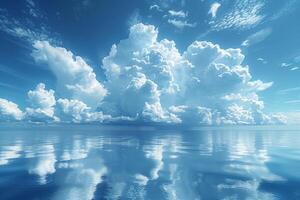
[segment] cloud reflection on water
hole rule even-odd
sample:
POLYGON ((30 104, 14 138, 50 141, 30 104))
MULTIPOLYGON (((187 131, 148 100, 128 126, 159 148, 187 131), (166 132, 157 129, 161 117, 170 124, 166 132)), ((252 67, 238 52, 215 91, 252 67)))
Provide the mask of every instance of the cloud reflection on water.
MULTIPOLYGON (((17 179, 0 183, 0 193, 3 184, 9 185, 26 174, 36 183, 34 187, 55 186, 52 192, 46 197, 39 193, 31 194, 36 198, 81 200, 96 199, 234 199, 276 199, 284 197, 284 193, 277 192, 261 187, 266 183, 289 183, 291 172, 278 172, 274 166, 281 166, 281 170, 288 170, 289 165, 273 156, 284 149, 299 153, 299 136, 286 133, 292 140, 285 139, 278 141, 278 136, 270 132, 238 131, 185 131, 176 133, 168 131, 127 131, 100 131, 82 132, 75 129, 70 131, 56 131, 42 132, 38 134, 31 134, 29 129, 26 133, 11 132, 12 135, 17 135, 18 140, 14 141, 14 137, 6 137, 1 134, 0 159, 0 173, 6 166, 12 168, 22 164, 26 170, 20 169, 16 175, 17 179)), ((291 156, 286 158, 291 160, 295 170, 295 159, 299 162, 299 157, 291 156)), ((19 193, 30 192, 30 186, 24 190, 14 192, 19 193)), ((14 173, 13 169, 4 173, 14 173)), ((297 195, 295 190, 291 195, 297 195)), ((10 194, 13 200, 15 194, 10 194)))

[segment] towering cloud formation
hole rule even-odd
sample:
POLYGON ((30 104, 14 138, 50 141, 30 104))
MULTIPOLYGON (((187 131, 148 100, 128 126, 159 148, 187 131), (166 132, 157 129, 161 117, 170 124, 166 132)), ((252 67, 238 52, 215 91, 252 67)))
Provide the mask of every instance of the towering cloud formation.
POLYGON ((32 55, 36 61, 47 63, 57 78, 57 94, 60 99, 56 102, 53 90, 46 91, 44 84, 39 84, 34 91, 29 91, 28 96, 32 108, 27 108, 27 115, 31 118, 42 115, 53 120, 58 120, 57 116, 63 121, 83 122, 121 120, 133 120, 139 123, 149 122, 194 124, 249 124, 282 123, 285 119, 280 115, 267 115, 263 113, 264 105, 257 93, 270 87, 273 82, 265 83, 260 80, 253 80, 247 65, 243 65, 244 56, 240 49, 222 49, 219 45, 204 41, 195 41, 181 54, 176 47, 175 42, 166 39, 158 40, 158 30, 153 26, 140 23, 131 27, 129 37, 112 46, 110 53, 102 61, 102 67, 107 79, 101 83, 97 80, 94 71, 81 57, 75 56, 64 48, 51 46, 47 41, 35 41, 32 55))
POLYGON ((195 123, 206 124, 237 124, 270 123, 272 118, 262 113, 263 102, 259 100, 257 92, 269 88, 273 83, 264 83, 258 79, 253 81, 248 66, 242 65, 244 57, 240 49, 223 49, 218 45, 203 41, 195 41, 181 54, 175 46, 175 42, 164 39, 160 41, 157 40, 158 30, 152 25, 136 24, 130 28, 129 38, 121 41, 118 45, 113 45, 110 54, 103 59, 103 66, 107 79, 105 86, 108 90, 109 94, 100 106, 101 110, 114 116, 123 115, 133 117, 142 121, 195 123))
POLYGON ((33 45, 35 49, 32 54, 33 58, 38 62, 47 63, 50 68, 57 78, 57 88, 61 95, 65 95, 67 97, 71 97, 82 101, 88 105, 95 108, 99 102, 103 99, 107 92, 103 87, 100 82, 97 81, 96 76, 92 69, 82 58, 78 56, 74 56, 72 52, 68 51, 64 48, 51 46, 47 41, 36 41, 33 45))

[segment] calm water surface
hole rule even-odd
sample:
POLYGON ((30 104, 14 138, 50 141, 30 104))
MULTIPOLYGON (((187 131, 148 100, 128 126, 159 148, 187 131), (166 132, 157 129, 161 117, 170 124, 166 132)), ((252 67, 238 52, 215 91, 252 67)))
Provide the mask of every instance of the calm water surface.
POLYGON ((75 200, 100 199, 147 199, 151 200, 170 199, 187 200, 208 199, 285 199, 289 200, 300 199, 300 133, 299 129, 287 129, 280 127, 261 128, 257 127, 225 128, 203 128, 196 130, 162 130, 150 128, 82 126, 74 125, 51 127, 39 125, 33 127, 25 126, 0 127, 0 200, 41 199, 75 200))

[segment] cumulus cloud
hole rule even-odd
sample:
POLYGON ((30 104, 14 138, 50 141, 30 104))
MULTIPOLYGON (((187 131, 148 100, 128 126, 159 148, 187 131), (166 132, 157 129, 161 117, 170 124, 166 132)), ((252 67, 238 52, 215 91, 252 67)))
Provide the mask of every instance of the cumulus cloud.
POLYGON ((158 41, 158 31, 154 26, 141 24, 131 26, 129 37, 112 46, 111 51, 102 61, 102 66, 108 80, 104 84, 110 94, 105 97, 99 109, 114 116, 122 115, 144 121, 148 120, 158 122, 212 124, 240 124, 265 123, 266 115, 262 112, 264 105, 256 93, 272 86, 273 82, 265 83, 260 80, 253 80, 248 66, 243 65, 244 56, 240 49, 222 49, 219 45, 204 41, 195 41, 181 54, 175 46, 175 42, 165 39, 158 41))
POLYGON ((208 13, 209 15, 210 13, 213 18, 216 17, 217 13, 218 10, 221 5, 220 3, 216 2, 212 4, 211 3, 210 9, 208 13))
POLYGON ((100 82, 96 79, 96 75, 93 71, 93 68, 86 63, 82 58, 78 56, 74 56, 73 53, 61 47, 55 47, 51 45, 46 41, 36 41, 33 46, 34 48, 32 55, 35 60, 40 63, 46 63, 55 75, 57 79, 57 91, 63 96, 69 97, 80 100, 92 108, 96 108, 98 104, 103 98, 107 92, 100 82))
POLYGON ((132 121, 139 123, 155 123, 208 124, 212 125, 219 124, 251 124, 280 123, 285 121, 283 117, 277 114, 269 115, 263 112, 264 104, 258 93, 272 86, 273 82, 265 82, 253 79, 249 67, 243 63, 245 57, 240 49, 223 49, 219 45, 206 41, 193 41, 182 54, 176 47, 176 42, 165 39, 158 40, 158 29, 153 26, 140 23, 130 27, 129 37, 113 45, 108 55, 102 59, 102 66, 106 79, 99 83, 92 68, 81 57, 75 56, 64 48, 60 47, 55 47, 44 41, 38 41, 34 43, 34 50, 32 54, 36 61, 47 63, 57 78, 57 92, 46 90, 44 84, 39 84, 34 91, 28 91, 28 100, 30 107, 26 109, 26 115, 31 121, 41 119, 51 121, 93 122, 132 121), (54 97, 55 93, 58 100, 54 97))
POLYGON ((83 122, 103 122, 103 120, 111 119, 110 118, 110 116, 106 115, 105 114, 104 116, 102 112, 93 112, 90 107, 89 107, 84 103, 80 101, 75 99, 76 100, 70 99, 72 100, 66 99, 58 99, 57 103, 58 105, 58 111, 61 120, 66 122, 71 121, 76 123, 83 122))
POLYGON ((18 105, 12 102, 5 99, 0 98, 0 121, 9 121, 22 120, 24 115, 22 111, 19 109, 18 105))
POLYGON ((35 90, 30 90, 28 93, 28 100, 31 106, 31 107, 26 108, 26 116, 29 120, 34 121, 38 121, 42 122, 47 121, 58 121, 58 119, 54 114, 54 107, 56 104, 54 93, 56 93, 52 90, 46 90, 45 88, 45 84, 41 83, 36 86, 35 90))

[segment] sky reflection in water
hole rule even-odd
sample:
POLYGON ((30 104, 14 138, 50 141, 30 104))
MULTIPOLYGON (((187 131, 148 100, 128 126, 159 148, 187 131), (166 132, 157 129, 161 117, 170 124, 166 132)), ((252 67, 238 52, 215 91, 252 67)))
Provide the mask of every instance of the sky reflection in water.
POLYGON ((230 199, 300 199, 300 131, 268 129, 263 130, 250 128, 218 129, 206 128, 192 131, 178 130, 154 130, 146 128, 122 128, 118 129, 109 127, 79 126, 47 127, 40 126, 34 127, 0 128, 0 199, 61 199, 65 200, 106 199, 230 199))

